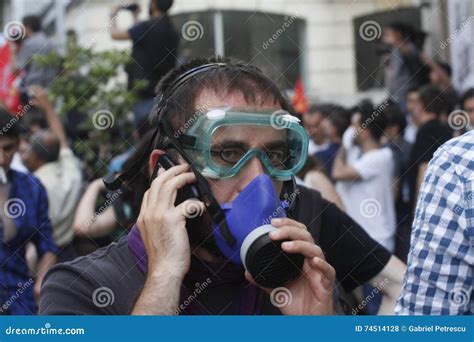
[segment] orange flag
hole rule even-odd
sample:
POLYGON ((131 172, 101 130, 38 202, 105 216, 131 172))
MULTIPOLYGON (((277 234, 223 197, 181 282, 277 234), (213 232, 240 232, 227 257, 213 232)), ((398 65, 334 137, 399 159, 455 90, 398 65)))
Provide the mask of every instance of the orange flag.
POLYGON ((309 104, 305 96, 303 83, 301 78, 298 78, 295 84, 295 88, 294 95, 292 100, 292 104, 295 111, 301 114, 307 112, 309 104))

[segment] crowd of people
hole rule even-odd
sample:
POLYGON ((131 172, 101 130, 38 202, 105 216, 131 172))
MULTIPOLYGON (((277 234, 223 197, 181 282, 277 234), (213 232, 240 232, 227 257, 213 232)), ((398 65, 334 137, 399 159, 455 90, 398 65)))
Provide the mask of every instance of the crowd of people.
MULTIPOLYGON (((55 71, 31 62, 32 55, 49 53, 52 46, 41 29, 39 17, 27 16, 23 21, 27 35, 11 49, 14 72, 22 74, 22 101, 27 113, 19 118, 5 108, 0 108, 0 203, 2 207, 0 229, 0 314, 36 314, 40 305, 40 314, 170 314, 197 282, 214 279, 198 302, 184 309, 186 314, 334 314, 339 313, 472 314, 473 246, 472 178, 474 167, 474 88, 458 93, 452 83, 449 63, 434 59, 422 52, 422 39, 408 25, 397 22, 385 27, 383 58, 387 99, 379 104, 367 99, 350 108, 340 103, 317 102, 304 113, 294 113, 276 86, 258 69, 239 62, 221 58, 199 59, 177 66, 178 35, 167 14, 172 0, 151 0, 149 20, 122 31, 113 19, 111 38, 132 41, 134 64, 129 71, 129 83, 144 79, 148 82, 134 108, 136 147, 110 161, 108 175, 86 180, 81 160, 72 149, 62 121, 48 95, 48 84, 54 81, 55 71), (208 231, 189 233, 190 246, 176 239, 186 237, 186 217, 180 216, 169 198, 176 198, 176 187, 195 181, 197 176, 182 165, 152 176, 158 156, 167 152, 173 142, 161 123, 149 121, 162 94, 171 96, 165 108, 175 131, 200 107, 241 107, 283 109, 300 118, 309 138, 305 164, 294 176, 296 186, 313 190, 300 196, 299 205, 309 212, 307 219, 301 212, 274 224, 282 227, 279 239, 295 240, 285 251, 305 255, 305 275, 289 286, 294 301, 286 307, 276 308, 249 276, 230 262, 216 269, 220 261, 206 245, 208 231), (115 302, 106 307, 93 303, 94 290, 105 286, 113 290, 115 302), (108 189, 101 178, 129 171, 135 170, 120 189, 108 189), (178 231, 173 236, 155 232, 167 225, 178 231), (450 298, 467 293, 467 299, 455 306, 450 298), (456 115, 462 115, 466 124, 459 126, 456 115), (181 80, 179 76, 194 72, 191 77, 181 80), (307 304, 299 298, 312 298, 307 304), (171 91, 176 80, 182 82, 171 91)), ((232 178, 216 179, 209 170, 202 169, 219 204, 231 201, 260 174, 269 173, 256 156, 232 178)), ((226 162, 235 154, 248 155, 235 148, 215 153, 226 162)), ((245 132, 247 147, 257 138, 245 132)), ((174 153, 181 164, 189 160, 174 153)), ((110 14, 113 18, 121 8, 115 7, 110 14)), ((137 19, 138 7, 129 8, 137 19)), ((281 190, 282 185, 273 179, 274 187, 281 190)), ((258 138, 265 140, 266 127, 258 138)))

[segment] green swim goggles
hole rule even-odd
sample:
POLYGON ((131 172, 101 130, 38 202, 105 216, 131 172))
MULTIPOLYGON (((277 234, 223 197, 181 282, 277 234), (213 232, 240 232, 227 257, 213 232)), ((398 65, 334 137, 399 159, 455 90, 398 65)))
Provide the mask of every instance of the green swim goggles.
POLYGON ((260 112, 250 112, 233 108, 214 108, 202 112, 198 112, 186 122, 182 129, 174 132, 174 137, 179 140, 183 149, 193 164, 205 177, 217 179, 234 177, 252 158, 256 157, 261 161, 266 173, 275 179, 282 180, 288 180, 302 169, 306 163, 309 138, 307 132, 300 124, 300 120, 284 110, 260 112))

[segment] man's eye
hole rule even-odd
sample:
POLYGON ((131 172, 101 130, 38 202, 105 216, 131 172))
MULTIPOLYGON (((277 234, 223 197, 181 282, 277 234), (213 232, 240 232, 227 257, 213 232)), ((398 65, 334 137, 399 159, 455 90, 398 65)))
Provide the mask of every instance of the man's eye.
POLYGON ((13 145, 9 145, 5 146, 2 148, 5 153, 9 153, 13 151, 15 146, 13 145))
POLYGON ((276 166, 279 166, 284 164, 287 157, 286 152, 282 150, 271 150, 266 153, 271 163, 276 166))
POLYGON ((229 163, 236 163, 242 158, 245 153, 244 149, 238 148, 222 148, 219 154, 221 159, 229 163))

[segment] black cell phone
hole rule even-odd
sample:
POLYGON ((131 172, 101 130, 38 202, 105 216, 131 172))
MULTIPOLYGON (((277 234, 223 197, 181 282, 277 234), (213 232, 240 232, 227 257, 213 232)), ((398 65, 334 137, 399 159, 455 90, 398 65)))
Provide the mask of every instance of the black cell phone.
MULTIPOLYGON (((199 190, 196 184, 189 184, 178 190, 175 205, 178 205, 188 199, 194 198, 199 199, 201 198, 199 190)), ((166 170, 178 164, 168 155, 163 153, 158 159, 158 164, 166 170)))

